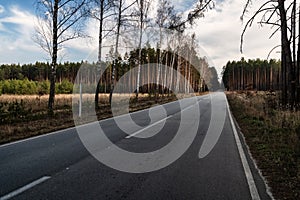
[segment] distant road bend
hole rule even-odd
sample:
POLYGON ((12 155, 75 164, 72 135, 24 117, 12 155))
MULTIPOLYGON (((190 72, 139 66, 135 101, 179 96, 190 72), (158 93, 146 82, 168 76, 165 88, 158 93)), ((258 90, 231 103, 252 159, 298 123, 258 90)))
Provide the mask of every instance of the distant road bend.
MULTIPOLYGON (((248 153, 242 138, 237 131, 230 113, 225 95, 221 92, 216 92, 208 95, 197 97, 196 104, 200 110, 200 118, 194 140, 181 157, 166 167, 152 172, 142 173, 127 173, 106 166, 93 157, 87 150, 81 141, 75 127, 41 136, 0 146, 0 200, 9 199, 137 199, 206 199, 235 199, 239 200, 248 199, 270 199, 266 186, 248 153), (218 130, 213 127, 218 127, 220 114, 212 111, 212 102, 225 110, 225 121, 219 138, 210 152, 199 152, 207 143, 218 130), (211 118, 216 120, 210 123, 211 118)), ((195 105, 189 105, 190 99, 184 99, 185 108, 180 108, 178 101, 163 105, 165 112, 154 112, 151 120, 149 116, 149 109, 129 114, 134 122, 143 128, 134 131, 129 135, 125 134, 117 125, 113 118, 100 121, 100 125, 112 142, 120 148, 138 153, 150 152, 161 149, 174 138, 184 112, 188 117, 195 105), (160 128, 162 128, 158 134, 148 138, 142 138, 143 134, 154 132, 160 128)), ((137 170, 139 166, 134 165, 130 162, 125 163, 121 161, 119 167, 123 165, 137 170)), ((187 137, 192 128, 188 123, 182 126, 187 137)), ((159 165, 164 159, 158 159, 155 164, 159 165)), ((85 125, 81 127, 88 129, 90 125, 85 125)), ((98 151, 106 151, 109 146, 98 151)))

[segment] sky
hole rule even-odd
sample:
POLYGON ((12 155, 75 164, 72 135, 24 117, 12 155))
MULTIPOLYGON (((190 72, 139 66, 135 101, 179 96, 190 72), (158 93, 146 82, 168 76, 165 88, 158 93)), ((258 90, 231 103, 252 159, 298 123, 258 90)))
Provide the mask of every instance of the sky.
MULTIPOLYGON (((240 37, 245 23, 240 20, 241 13, 245 4, 246 0, 216 0, 216 8, 205 13, 205 17, 197 20, 193 26, 186 31, 189 33, 196 33, 197 39, 197 44, 202 50, 199 54, 209 57, 211 63, 217 70, 220 75, 224 65, 230 60, 239 60, 242 56, 246 59, 255 59, 257 58, 266 59, 270 50, 281 42, 278 34, 271 39, 268 38, 274 30, 269 27, 261 27, 255 23, 247 32, 245 36, 243 55, 240 52, 240 37)), ((49 56, 44 52, 40 48, 32 39, 35 32, 36 21, 34 4, 36 0, 0 0, 0 64, 21 63, 19 64, 32 63, 39 61, 50 61, 49 56)), ((88 22, 87 31, 92 38, 75 40, 71 41, 66 44, 59 61, 77 61, 86 60, 89 56, 92 50, 96 48, 97 27, 93 25, 93 22, 88 22)), ((191 8, 197 0, 170 0, 176 9, 183 12, 191 8)), ((247 16, 250 17, 262 0, 254 2, 247 16)), ((280 53, 275 51, 271 54, 271 58, 279 59, 280 53)))

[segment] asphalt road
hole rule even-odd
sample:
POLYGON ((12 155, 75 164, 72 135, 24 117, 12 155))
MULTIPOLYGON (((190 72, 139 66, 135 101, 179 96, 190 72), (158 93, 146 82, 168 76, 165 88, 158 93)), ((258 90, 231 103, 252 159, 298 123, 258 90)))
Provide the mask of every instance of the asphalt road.
MULTIPOLYGON (((90 154, 82 143, 75 128, 65 130, 34 138, 0 146, 0 200, 9 199, 140 199, 238 199, 270 199, 263 181, 249 156, 241 135, 235 134, 227 108, 227 103, 223 93, 215 93, 215 94, 197 97, 196 105, 190 104, 190 100, 184 100, 185 108, 180 108, 178 101, 164 105, 165 111, 161 113, 161 107, 153 108, 149 115, 149 109, 137 112, 130 115, 135 123, 143 128, 139 130, 135 127, 128 127, 128 131, 133 133, 129 136, 118 127, 114 119, 100 121, 100 125, 112 143, 118 147, 132 152, 143 153, 156 151, 162 148, 174 139, 184 112, 187 116, 198 105, 200 110, 200 120, 196 122, 197 131, 193 142, 177 160, 169 165, 153 172, 137 173, 122 172, 103 164, 90 154), (200 147, 204 146, 210 140, 208 134, 215 134, 217 124, 221 123, 218 118, 219 114, 212 111, 213 98, 215 105, 224 105, 225 121, 222 127, 221 134, 212 150, 204 157, 199 155, 200 147), (157 135, 150 134, 161 128, 157 135), (210 119, 216 120, 210 125, 210 119), (152 137, 147 138, 146 132, 152 137)), ((183 128, 187 136, 191 131, 192 127, 188 122, 183 128)), ((132 165, 130 161, 126 162, 123 161, 117 162, 119 167, 132 165)), ((157 167, 163 161, 163 157, 156 160, 157 167)), ((106 151, 111 147, 99 148, 98 152, 106 151)), ((89 125, 80 128, 87 130, 89 125)))

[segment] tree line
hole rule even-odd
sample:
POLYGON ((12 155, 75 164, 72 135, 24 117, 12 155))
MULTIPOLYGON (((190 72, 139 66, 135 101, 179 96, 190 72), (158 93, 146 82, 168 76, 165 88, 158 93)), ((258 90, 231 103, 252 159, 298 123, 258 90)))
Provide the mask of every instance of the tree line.
MULTIPOLYGON (((79 77, 82 83, 87 87, 84 91, 91 93, 95 92, 98 84, 98 92, 103 93, 110 93, 114 81, 118 82, 123 75, 135 67, 141 58, 141 65, 153 64, 148 71, 141 73, 140 81, 152 83, 139 87, 139 92, 144 93, 158 93, 160 94, 173 92, 166 88, 158 84, 159 79, 165 86, 178 84, 180 91, 189 92, 189 84, 195 92, 202 92, 210 90, 217 90, 219 86, 217 71, 213 68, 210 68, 206 58, 202 58, 198 56, 194 48, 186 44, 183 48, 179 50, 184 57, 170 51, 153 48, 149 45, 141 50, 141 55, 139 55, 140 50, 136 49, 128 53, 126 52, 123 56, 119 55, 117 60, 113 60, 113 55, 108 55, 107 60, 101 63, 107 67, 99 80, 97 72, 98 68, 98 63, 90 63, 86 61, 76 62, 66 62, 58 64, 56 70, 56 92, 61 93, 72 93, 73 84, 78 74, 80 67, 84 66, 84 77, 79 77), (181 77, 185 77, 186 81, 177 83, 177 74, 169 70, 160 70, 161 65, 167 66, 179 72, 181 77), (114 79, 112 79, 113 67, 114 69, 114 79), (186 58, 194 59, 188 61, 186 58), (160 64, 157 60, 161 59, 160 64), (189 56, 182 54, 189 54, 189 56)), ((50 87, 51 63, 46 63, 37 62, 34 64, 26 64, 22 65, 18 64, 4 65, 0 65, 0 89, 2 94, 49 94, 50 87)), ((121 84, 127 85, 136 86, 138 77, 134 74, 130 74, 130 80, 121 84)), ((135 91, 136 87, 131 90, 135 91)))
MULTIPOLYGON (((237 91, 248 90, 263 91, 278 92, 281 94, 279 98, 282 105, 288 105, 284 103, 284 97, 282 94, 282 89, 285 84, 283 76, 282 78, 283 72, 282 65, 281 61, 272 59, 270 60, 262 60, 258 59, 254 60, 249 59, 248 61, 243 58, 239 61, 230 61, 223 67, 222 78, 225 89, 229 91, 237 91)), ((295 102, 292 107, 289 103, 288 107, 298 108, 300 101, 299 94, 300 96, 298 89, 295 93, 295 102)))
MULTIPOLYGON (((48 80, 50 79, 51 67, 49 63, 41 62, 35 62, 37 63, 23 64, 4 64, 0 65, 0 81, 3 80, 12 80, 14 79, 19 80, 26 79, 26 78, 31 81, 43 81, 48 80)), ((78 70, 83 62, 84 61, 80 62, 68 62, 60 63, 57 65, 56 74, 57 74, 56 78, 56 82, 61 82, 65 79, 69 80, 72 83, 75 78, 78 70)))
POLYGON ((259 59, 253 60, 246 60, 243 58, 239 61, 229 61, 223 68, 223 83, 226 89, 231 91, 242 90, 246 90, 269 91, 280 91, 282 84, 281 62, 273 59, 269 60, 263 60, 259 59))

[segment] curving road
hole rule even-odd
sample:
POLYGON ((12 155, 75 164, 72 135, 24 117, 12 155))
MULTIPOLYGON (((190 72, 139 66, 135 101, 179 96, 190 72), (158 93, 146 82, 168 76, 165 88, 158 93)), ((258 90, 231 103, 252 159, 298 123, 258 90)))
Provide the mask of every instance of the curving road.
MULTIPOLYGON (((226 98, 223 93, 219 92, 199 97, 194 101, 187 99, 181 101, 182 108, 179 101, 163 105, 163 112, 161 112, 162 107, 156 107, 130 114, 130 116, 138 126, 134 127, 128 125, 129 136, 118 127, 114 119, 108 119, 99 122, 102 128, 112 142, 120 148, 137 153, 144 153, 158 150, 162 148, 174 139, 183 115, 189 117, 189 113, 193 113, 195 106, 200 108, 200 120, 196 123, 197 130, 194 140, 181 157, 171 164, 156 171, 144 173, 130 173, 118 171, 103 164, 90 155, 82 143, 75 128, 68 129, 50 134, 0 146, 0 200, 9 199, 140 199, 231 199, 271 199, 263 181, 249 156, 241 135, 237 132, 229 111, 226 98), (222 127, 220 136, 218 139, 218 127, 222 127), (225 113, 223 123, 221 111, 225 113), (159 134, 153 135, 159 129, 159 134)), ((123 165, 134 169, 139 167, 123 160, 118 162, 121 169, 123 165)), ((188 135, 193 127, 189 124, 185 124, 183 131, 188 135)), ((163 157, 155 162, 158 167, 164 161, 163 157)), ((97 150, 102 153, 111 147, 107 146, 97 150)), ((81 129, 88 130, 90 125, 84 125, 81 129)), ((190 116, 191 121, 194 116, 190 116)))

